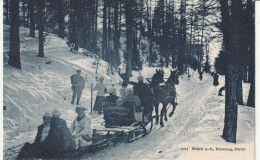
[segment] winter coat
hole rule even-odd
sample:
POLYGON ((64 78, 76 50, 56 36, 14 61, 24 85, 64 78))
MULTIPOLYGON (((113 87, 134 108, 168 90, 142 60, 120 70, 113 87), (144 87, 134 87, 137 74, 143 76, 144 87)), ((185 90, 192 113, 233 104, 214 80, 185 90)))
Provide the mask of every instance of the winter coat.
POLYGON ((73 150, 75 148, 75 144, 70 131, 66 124, 66 121, 62 119, 53 117, 51 123, 52 127, 56 129, 58 137, 58 143, 57 143, 59 146, 60 152, 65 152, 71 150, 73 150))
POLYGON ((98 83, 97 83, 93 89, 93 90, 97 90, 98 92, 97 91, 97 96, 104 96, 104 95, 106 91, 106 87, 104 83, 100 82, 98 83))
POLYGON ((112 95, 106 96, 105 101, 105 102, 116 103, 116 101, 120 98, 118 96, 114 95, 110 94, 112 95))
MULTIPOLYGON (((44 124, 43 124, 39 126, 38 125, 38 129, 36 137, 34 143, 31 144, 27 142, 25 144, 21 149, 16 159, 26 159, 39 158, 43 157, 43 151, 42 144, 40 140, 41 140, 41 137, 44 126, 44 124)), ((47 136, 45 140, 48 140, 48 136, 47 136)))
POLYGON ((85 83, 85 81, 83 77, 81 76, 77 76, 79 75, 75 74, 70 77, 72 86, 72 90, 74 90, 80 92, 84 89, 85 83))
POLYGON ((64 143, 62 143, 63 136, 61 135, 64 135, 61 130, 61 128, 64 128, 66 124, 65 121, 60 119, 56 122, 57 121, 52 121, 50 125, 50 129, 48 135, 42 143, 41 141, 42 133, 44 128, 44 124, 43 124, 38 127, 38 131, 34 142, 33 144, 27 143, 24 146, 21 150, 17 158, 19 159, 24 158, 52 158, 56 157, 60 154, 65 151, 63 148, 64 143))
POLYGON ((133 91, 134 89, 134 95, 137 95, 139 97, 140 101, 140 105, 144 107, 145 108, 145 112, 151 112, 153 109, 154 96, 153 93, 147 85, 142 82, 138 82, 135 86, 134 84, 133 91))
POLYGON ((78 121, 77 118, 74 120, 70 128, 70 130, 73 136, 79 136, 83 138, 84 140, 88 141, 85 137, 87 136, 92 137, 91 124, 91 120, 86 116, 85 115, 83 119, 82 117, 82 119, 78 121))

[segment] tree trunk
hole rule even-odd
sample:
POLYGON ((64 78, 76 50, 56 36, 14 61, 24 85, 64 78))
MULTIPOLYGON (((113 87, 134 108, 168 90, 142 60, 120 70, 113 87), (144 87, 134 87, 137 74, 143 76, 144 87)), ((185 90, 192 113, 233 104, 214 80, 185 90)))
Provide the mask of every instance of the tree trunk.
POLYGON ((104 1, 103 16, 103 31, 102 46, 102 57, 104 60, 106 56, 107 44, 107 2, 106 0, 104 1))
POLYGON ((58 28, 58 37, 62 38, 63 40, 65 36, 65 27, 64 24, 65 26, 64 16, 65 18, 64 13, 64 9, 65 9, 64 5, 65 5, 62 0, 58 0, 57 3, 58 7, 57 5, 57 12, 58 28))
MULTIPOLYGON (((224 126, 223 133, 222 137, 228 142, 236 143, 237 120, 237 113, 238 109, 236 93, 237 90, 236 83, 238 79, 240 66, 238 57, 239 57, 238 53, 239 54, 241 42, 241 34, 240 25, 239 27, 240 22, 242 7, 242 1, 240 0, 232 0, 231 11, 232 15, 231 20, 231 30, 230 34, 224 35, 222 36, 230 36, 231 43, 229 43, 233 46, 226 46, 225 44, 225 49, 226 53, 228 56, 228 60, 227 69, 225 77, 225 87, 226 91, 225 102, 225 113, 224 126)), ((228 10, 228 6, 227 2, 222 2, 226 0, 222 0, 220 1, 221 5, 221 13, 223 8, 228 10)), ((222 19, 223 21, 225 19, 223 16, 229 16, 227 15, 223 15, 222 13, 222 19)), ((229 21, 229 19, 226 19, 227 20, 229 21)))
POLYGON ((237 121, 237 113, 238 109, 236 97, 236 85, 238 69, 238 65, 228 64, 225 79, 225 112, 224 127, 222 137, 228 142, 236 143, 237 121))
POLYGON ((74 44, 74 50, 78 51, 77 50, 78 46, 77 47, 77 42, 76 33, 77 35, 76 31, 77 29, 76 20, 76 9, 75 2, 74 0, 70 0, 70 19, 69 34, 69 42, 70 44, 74 44))
POLYGON ((28 8, 30 21, 30 25, 29 28, 30 26, 30 31, 29 36, 34 38, 35 36, 35 0, 28 0, 28 8))
POLYGON ((111 48, 110 44, 112 35, 111 37, 112 33, 111 32, 111 8, 112 10, 111 4, 111 0, 106 0, 108 1, 108 5, 107 3, 108 7, 108 10, 107 8, 108 14, 108 27, 107 25, 108 29, 108 44, 111 48))
POLYGON ((38 17, 39 21, 38 25, 39 33, 39 51, 38 56, 40 57, 44 57, 44 39, 43 35, 44 27, 44 10, 45 0, 39 0, 37 1, 38 5, 38 17))
POLYGON ((19 1, 17 0, 11 0, 11 10, 10 19, 11 17, 10 26, 10 48, 9 59, 8 64, 16 68, 21 69, 20 52, 20 46, 19 29, 19 1))
POLYGON ((240 68, 240 72, 238 76, 238 79, 236 83, 236 92, 237 102, 239 105, 243 105, 243 96, 242 81, 242 70, 241 72, 242 68, 241 66, 240 68))
POLYGON ((126 23, 126 33, 127 41, 126 39, 127 47, 127 61, 126 74, 128 78, 131 77, 132 73, 132 56, 133 34, 133 17, 132 13, 133 5, 133 1, 126 1, 125 4, 126 23))
POLYGON ((255 107, 255 34, 254 17, 254 13, 255 9, 254 7, 254 3, 252 3, 252 0, 247 0, 247 11, 246 9, 247 15, 247 20, 249 21, 248 28, 248 48, 249 62, 249 70, 248 75, 249 81, 251 84, 248 98, 247 105, 250 106, 255 107))
POLYGON ((247 0, 246 17, 247 25, 246 34, 247 38, 246 41, 248 44, 247 49, 248 47, 248 56, 249 60, 248 71, 248 81, 251 83, 253 83, 255 78, 255 58, 255 34, 254 17, 255 17, 254 14, 255 9, 254 8, 254 2, 253 4, 252 0, 247 0))
POLYGON ((119 42, 120 44, 119 39, 120 35, 119 34, 119 27, 118 22, 119 14, 118 9, 119 11, 119 0, 115 0, 114 11, 114 24, 115 28, 114 41, 114 51, 116 56, 119 56, 119 42))
POLYGON ((255 82, 251 83, 250 88, 248 99, 247 104, 247 106, 255 107, 255 83, 253 83, 255 82))
POLYGON ((98 0, 95 0, 95 9, 94 24, 95 22, 94 31, 94 49, 96 53, 98 50, 97 44, 98 42, 98 35, 97 37, 98 31, 97 33, 98 25, 98 0))
POLYGON ((25 16, 26 13, 25 0, 22 0, 22 11, 23 15, 22 13, 23 17, 22 15, 23 22, 22 23, 25 28, 26 26, 26 14, 25 16))
POLYGON ((5 18, 6 18, 5 22, 8 26, 10 24, 9 21, 10 23, 9 16, 9 0, 5 0, 5 18))

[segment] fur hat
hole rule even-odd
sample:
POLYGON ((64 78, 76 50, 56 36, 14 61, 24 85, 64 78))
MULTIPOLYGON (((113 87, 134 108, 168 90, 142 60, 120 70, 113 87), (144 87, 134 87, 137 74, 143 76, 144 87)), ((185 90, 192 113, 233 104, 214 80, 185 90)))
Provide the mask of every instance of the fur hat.
POLYGON ((59 110, 55 109, 52 113, 52 117, 54 117, 59 118, 61 114, 61 112, 59 110))
POLYGON ((143 81, 144 79, 144 77, 142 76, 138 76, 137 79, 139 81, 143 81))
POLYGON ((45 117, 51 117, 51 114, 47 112, 42 116, 45 117))

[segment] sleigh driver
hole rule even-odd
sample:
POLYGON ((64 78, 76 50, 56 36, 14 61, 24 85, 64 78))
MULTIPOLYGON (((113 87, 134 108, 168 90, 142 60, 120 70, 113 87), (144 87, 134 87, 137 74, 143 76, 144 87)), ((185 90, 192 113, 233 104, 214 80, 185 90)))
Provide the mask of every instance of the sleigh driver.
MULTIPOLYGON (((151 117, 153 110, 153 93, 148 86, 148 85, 143 82, 144 78, 143 76, 139 76, 137 77, 138 83, 134 85, 133 89, 134 91, 134 95, 137 95, 139 97, 140 101, 141 111, 143 108, 144 120, 146 122, 150 121, 149 120, 149 117, 151 117)), ((140 113, 140 110, 139 111, 140 113)))

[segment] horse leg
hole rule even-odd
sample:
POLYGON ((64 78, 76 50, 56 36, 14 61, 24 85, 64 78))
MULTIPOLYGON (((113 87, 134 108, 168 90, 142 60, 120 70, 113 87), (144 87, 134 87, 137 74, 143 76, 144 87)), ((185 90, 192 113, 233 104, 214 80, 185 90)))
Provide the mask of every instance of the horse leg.
POLYGON ((169 114, 169 118, 170 116, 171 118, 174 113, 176 106, 175 97, 172 103, 171 103, 173 107, 172 110, 173 111, 169 114))
MULTIPOLYGON (((165 112, 164 117, 165 115, 164 120, 167 121, 168 121, 167 116, 167 109, 165 109, 165 110, 164 114, 165 112)), ((167 108, 167 105, 166 106, 167 108)))
POLYGON ((173 117, 172 116, 174 113, 176 106, 175 104, 172 104, 173 108, 171 113, 170 111, 169 117, 173 117))
POLYGON ((155 108, 156 116, 156 124, 158 124, 159 118, 158 114, 158 110, 159 104, 155 104, 155 108))
POLYGON ((163 103, 163 107, 161 111, 160 123, 161 127, 164 127, 163 118, 164 113, 166 109, 166 105, 164 104, 163 103))

